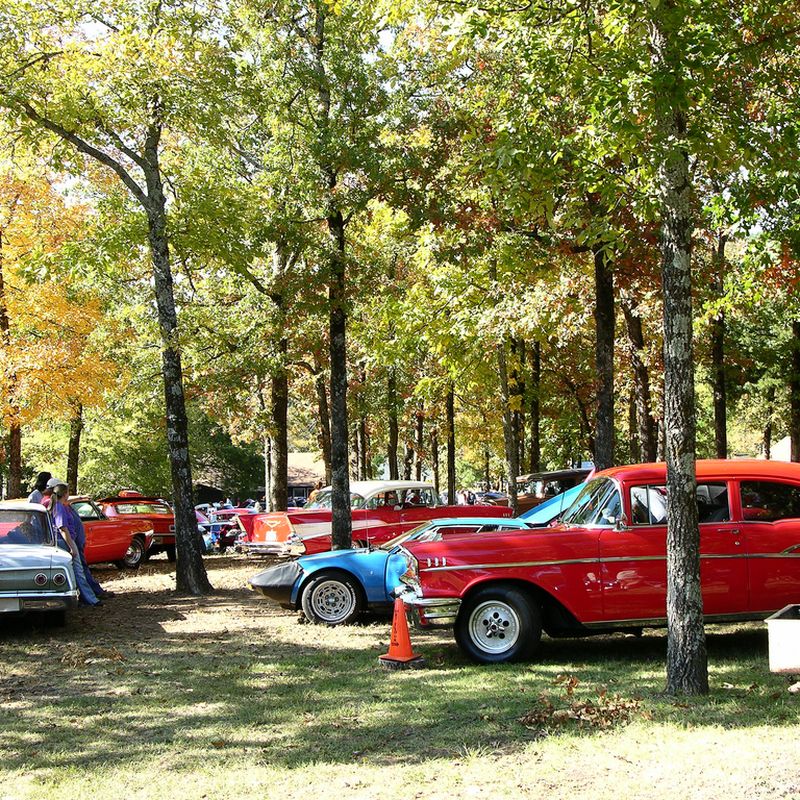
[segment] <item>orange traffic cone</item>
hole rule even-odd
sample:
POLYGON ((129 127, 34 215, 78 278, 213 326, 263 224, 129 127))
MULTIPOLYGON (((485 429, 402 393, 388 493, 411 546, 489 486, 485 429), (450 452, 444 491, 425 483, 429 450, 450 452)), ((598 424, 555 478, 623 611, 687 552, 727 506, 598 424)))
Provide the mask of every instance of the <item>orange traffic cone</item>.
POLYGON ((413 653, 411 645, 404 604, 401 598, 395 598, 390 646, 387 654, 379 656, 379 663, 388 668, 395 669, 417 668, 423 666, 424 660, 421 655, 413 653))

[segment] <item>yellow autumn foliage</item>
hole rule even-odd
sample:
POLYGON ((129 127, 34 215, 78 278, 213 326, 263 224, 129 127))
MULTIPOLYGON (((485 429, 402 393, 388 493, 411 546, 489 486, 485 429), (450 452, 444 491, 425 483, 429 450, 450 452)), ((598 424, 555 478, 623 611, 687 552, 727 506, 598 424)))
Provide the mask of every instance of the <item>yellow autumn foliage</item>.
POLYGON ((0 174, 0 347, 0 373, 3 377, 0 393, 3 422, 23 425, 39 418, 63 418, 76 403, 88 406, 102 404, 104 391, 117 380, 117 368, 101 356, 96 341, 98 329, 103 325, 103 313, 99 298, 86 289, 72 290, 67 280, 36 281, 30 266, 43 255, 57 256, 62 245, 78 235, 85 216, 85 208, 75 205, 70 206, 48 181, 40 177, 22 177, 7 171, 0 174))

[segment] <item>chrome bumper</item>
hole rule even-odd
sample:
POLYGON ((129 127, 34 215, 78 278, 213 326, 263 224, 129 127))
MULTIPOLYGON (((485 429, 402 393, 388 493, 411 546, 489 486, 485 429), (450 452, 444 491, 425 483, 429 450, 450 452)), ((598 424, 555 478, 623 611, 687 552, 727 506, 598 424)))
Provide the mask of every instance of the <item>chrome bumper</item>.
POLYGON ((241 542, 239 546, 245 554, 252 555, 270 556, 281 557, 290 557, 303 555, 305 552, 303 545, 291 545, 284 542, 241 542))
POLYGON ((0 595, 0 612, 45 611, 68 609, 75 608, 78 604, 78 589, 60 593, 22 593, 14 596, 0 595))
POLYGON ((441 627, 452 627, 455 623, 461 604, 461 600, 457 598, 434 598, 428 599, 405 594, 402 598, 406 608, 407 615, 413 625, 418 628, 441 627))

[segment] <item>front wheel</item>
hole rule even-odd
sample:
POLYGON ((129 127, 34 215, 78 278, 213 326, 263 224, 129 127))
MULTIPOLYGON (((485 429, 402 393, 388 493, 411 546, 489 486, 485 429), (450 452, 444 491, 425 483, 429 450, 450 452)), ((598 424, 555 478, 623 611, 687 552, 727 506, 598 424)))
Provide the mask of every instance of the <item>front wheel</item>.
POLYGON ((120 569, 125 569, 134 570, 138 568, 145 558, 145 552, 144 543, 141 538, 136 537, 131 540, 128 550, 123 558, 113 563, 120 569))
POLYGON ((539 644, 542 630, 541 617, 539 610, 525 593, 511 586, 497 586, 480 589, 462 605, 455 625, 455 638, 460 648, 473 660, 484 663, 501 663, 529 658, 533 655, 539 644))
POLYGON ((301 604, 305 616, 313 623, 334 626, 353 623, 362 611, 362 598, 360 588, 351 576, 341 573, 325 573, 313 577, 302 591, 301 604))

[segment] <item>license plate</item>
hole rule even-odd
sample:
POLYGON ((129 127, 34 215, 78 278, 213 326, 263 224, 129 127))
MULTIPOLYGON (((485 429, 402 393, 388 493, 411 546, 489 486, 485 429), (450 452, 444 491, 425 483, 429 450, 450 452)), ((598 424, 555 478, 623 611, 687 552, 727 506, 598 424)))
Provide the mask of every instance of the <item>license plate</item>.
POLYGON ((0 598, 0 612, 12 612, 21 610, 20 600, 16 598, 0 598))

